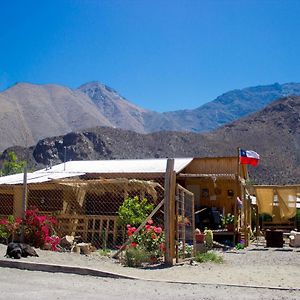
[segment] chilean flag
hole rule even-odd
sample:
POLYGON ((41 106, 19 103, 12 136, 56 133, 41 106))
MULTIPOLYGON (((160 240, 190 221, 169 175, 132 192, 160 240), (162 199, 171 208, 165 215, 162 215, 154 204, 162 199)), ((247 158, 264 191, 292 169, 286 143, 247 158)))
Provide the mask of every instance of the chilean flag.
POLYGON ((246 150, 240 149, 240 164, 248 164, 253 166, 257 166, 260 158, 259 154, 254 151, 250 150, 246 150))

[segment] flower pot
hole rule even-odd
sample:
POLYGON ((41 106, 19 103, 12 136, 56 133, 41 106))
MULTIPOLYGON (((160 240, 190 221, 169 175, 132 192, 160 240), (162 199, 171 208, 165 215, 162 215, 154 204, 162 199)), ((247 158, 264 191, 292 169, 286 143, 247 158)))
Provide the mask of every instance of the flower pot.
POLYGON ((204 243, 204 234, 202 233, 195 233, 195 237, 196 243, 204 243))
POLYGON ((233 232, 234 230, 234 224, 226 224, 226 227, 228 231, 233 232))
POLYGON ((158 262, 158 258, 155 256, 151 256, 150 259, 150 264, 157 264, 158 262))

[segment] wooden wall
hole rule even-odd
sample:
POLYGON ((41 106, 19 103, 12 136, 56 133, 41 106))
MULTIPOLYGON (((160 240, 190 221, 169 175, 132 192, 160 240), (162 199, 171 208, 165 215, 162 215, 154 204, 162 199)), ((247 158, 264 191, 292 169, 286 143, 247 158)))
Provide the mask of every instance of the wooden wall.
MULTIPOLYGON (((180 173, 193 174, 236 174, 238 167, 238 157, 221 157, 219 158, 196 158, 180 173)), ((243 178, 247 178, 247 165, 240 165, 240 173, 239 175, 243 178)))
POLYGON ((235 200, 237 196, 236 191, 236 181, 229 179, 217 179, 214 185, 212 178, 190 178, 184 180, 184 186, 189 190, 194 193, 195 197, 195 207, 205 206, 210 207, 214 207, 218 208, 222 212, 229 213, 234 213, 234 208, 235 200))

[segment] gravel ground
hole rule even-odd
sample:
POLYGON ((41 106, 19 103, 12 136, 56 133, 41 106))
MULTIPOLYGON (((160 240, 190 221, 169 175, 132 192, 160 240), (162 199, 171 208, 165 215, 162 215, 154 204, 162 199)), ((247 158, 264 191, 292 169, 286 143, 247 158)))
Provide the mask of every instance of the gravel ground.
MULTIPOLYGON (((300 249, 286 248, 266 248, 253 244, 245 250, 226 252, 220 252, 224 259, 224 264, 216 264, 210 263, 191 265, 188 263, 171 267, 162 267, 160 266, 142 269, 124 267, 116 260, 106 257, 100 256, 97 251, 88 256, 68 252, 62 253, 41 250, 36 249, 40 257, 33 257, 23 258, 20 260, 63 265, 78 266, 102 270, 140 278, 164 281, 171 281, 197 283, 224 284, 265 286, 283 288, 296 288, 300 289, 300 249)), ((0 249, 1 259, 9 260, 3 256, 6 251, 6 246, 0 244, 0 249)))
POLYGON ((1 268, 0 277, 1 284, 0 295, 0 299, 28 300, 43 299, 87 299, 91 300, 95 299, 114 299, 118 300, 123 299, 141 299, 145 300, 160 299, 168 300, 179 299, 189 300, 190 299, 222 300, 227 299, 252 300, 257 299, 280 300, 287 299, 291 300, 300 298, 299 292, 292 290, 276 290, 226 286, 210 285, 197 284, 197 285, 186 284, 153 282, 138 280, 133 280, 115 279, 67 274, 58 273, 54 275, 46 272, 27 271, 14 269, 1 268))

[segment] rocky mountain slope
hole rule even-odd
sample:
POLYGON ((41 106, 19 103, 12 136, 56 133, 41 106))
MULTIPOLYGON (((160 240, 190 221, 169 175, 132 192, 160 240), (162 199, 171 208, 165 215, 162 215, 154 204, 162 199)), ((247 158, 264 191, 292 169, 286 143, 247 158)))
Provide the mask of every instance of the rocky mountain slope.
MULTIPOLYGON (((43 139, 33 147, 26 149, 20 147, 12 148, 20 159, 28 158, 32 168, 63 162, 64 158, 64 147, 66 147, 67 160, 84 160, 107 159, 134 158, 179 157, 232 156, 236 155, 238 147, 257 151, 262 157, 258 168, 248 167, 252 178, 256 183, 267 184, 300 183, 300 177, 300 96, 291 96, 279 100, 272 103, 262 110, 208 134, 173 132, 158 132, 150 134, 142 134, 130 131, 105 127, 100 127, 82 131, 72 132, 67 135, 43 139)), ((6 150, 0 159, 0 163, 7 155, 6 150)))
POLYGON ((213 101, 207 103, 193 110, 184 110, 164 113, 164 115, 173 120, 179 127, 189 131, 200 132, 205 132, 213 130, 221 126, 232 122, 240 118, 249 114, 260 110, 273 101, 277 99, 291 95, 300 95, 300 83, 276 84, 252 87, 230 91, 218 97, 213 101))
POLYGON ((71 131, 97 125, 113 126, 103 114, 99 110, 95 109, 95 105, 89 97, 80 92, 56 85, 36 85, 25 83, 20 83, 0 93, 0 150, 10 146, 16 145, 27 146, 35 144, 40 139, 49 136, 64 134, 71 131))
POLYGON ((125 99, 112 89, 98 82, 91 82, 81 86, 75 90, 57 85, 37 85, 25 83, 20 83, 0 93, 0 151, 13 145, 27 146, 35 144, 38 140, 50 136, 62 135, 68 132, 98 126, 106 126, 131 130, 142 133, 161 131, 202 132, 210 131, 216 128, 262 108, 273 100, 286 95, 295 94, 300 94, 300 84, 294 83, 280 85, 278 84, 248 88, 241 90, 235 90, 224 94, 212 101, 196 109, 161 113, 150 111, 137 106, 125 99))
POLYGON ((257 182, 261 182, 262 179, 268 183, 272 184, 284 182, 295 183, 300 183, 300 96, 290 96, 285 98, 275 101, 262 110, 223 127, 207 135, 210 140, 220 144, 224 143, 229 144, 233 147, 242 147, 255 150, 262 156, 261 163, 258 168, 250 168, 250 176, 257 182))
POLYGON ((79 87, 78 90, 82 92, 88 96, 93 102, 104 116, 110 121, 113 127, 114 127, 132 130, 138 132, 145 132, 143 116, 145 114, 151 114, 151 112, 139 107, 128 101, 111 88, 98 82, 90 82, 79 87))

